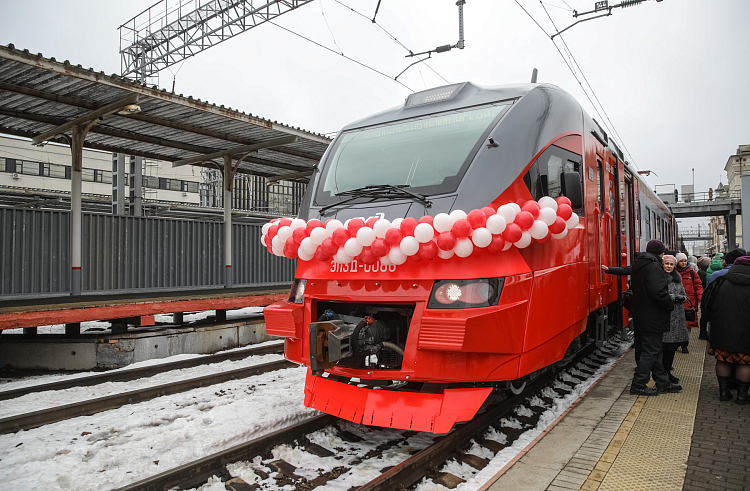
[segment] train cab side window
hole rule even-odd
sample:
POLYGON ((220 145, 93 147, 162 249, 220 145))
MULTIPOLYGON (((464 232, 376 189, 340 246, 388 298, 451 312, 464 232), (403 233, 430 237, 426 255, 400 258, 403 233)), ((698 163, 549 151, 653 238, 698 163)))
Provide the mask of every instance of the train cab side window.
POLYGON ((562 195, 562 176, 564 172, 576 172, 581 173, 581 156, 563 149, 559 147, 552 145, 540 155, 538 159, 532 164, 528 171, 524 176, 523 179, 533 199, 538 200, 544 196, 548 196, 556 198, 562 195))

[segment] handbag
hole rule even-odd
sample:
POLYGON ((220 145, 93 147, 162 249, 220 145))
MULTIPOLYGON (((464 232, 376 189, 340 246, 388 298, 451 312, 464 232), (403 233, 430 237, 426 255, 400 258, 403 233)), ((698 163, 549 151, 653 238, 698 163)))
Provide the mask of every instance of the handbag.
POLYGON ((689 303, 690 301, 690 308, 685 308, 684 310, 685 314, 685 318, 687 322, 691 322, 696 320, 696 312, 694 307, 692 303, 688 297, 687 299, 689 303))

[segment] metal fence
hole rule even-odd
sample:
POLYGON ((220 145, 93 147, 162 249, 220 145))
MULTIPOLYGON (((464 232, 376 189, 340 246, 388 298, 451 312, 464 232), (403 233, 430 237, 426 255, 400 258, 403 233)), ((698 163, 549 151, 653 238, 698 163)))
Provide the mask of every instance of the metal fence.
MULTIPOLYGON (((225 269, 223 254, 223 223, 219 222, 84 213, 82 225, 82 289, 84 293, 110 293, 128 291, 146 291, 224 287, 225 269)), ((70 255, 69 212, 59 211, 0 208, 0 299, 43 294, 66 294, 70 292, 70 255)), ((233 224, 233 279, 236 286, 288 284, 294 278, 295 262, 270 255, 260 243, 261 226, 253 224, 233 224)))

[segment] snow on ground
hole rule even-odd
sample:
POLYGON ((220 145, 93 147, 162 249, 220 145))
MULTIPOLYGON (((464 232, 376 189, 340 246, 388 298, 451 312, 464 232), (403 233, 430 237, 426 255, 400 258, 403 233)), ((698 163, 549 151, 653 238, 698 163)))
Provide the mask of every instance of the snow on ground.
MULTIPOLYGON (((104 373, 100 371, 87 371, 68 374, 64 372, 41 375, 33 375, 15 379, 11 378, 4 378, 0 379, 0 391, 6 391, 24 387, 44 384, 66 380, 79 378, 83 378, 104 373)), ((180 354, 169 357, 153 359, 134 363, 122 368, 107 371, 107 373, 134 369, 170 363, 183 360, 210 356, 206 354, 180 354)), ((261 343, 221 351, 222 353, 227 352, 250 350, 257 347, 273 344, 279 344, 279 340, 272 340, 261 343)))
POLYGON ((320 413, 302 406, 306 367, 296 367, 159 398, 86 417, 80 417, 13 434, 0 435, 0 488, 17 491, 42 489, 49 490, 86 490, 107 491, 167 470, 310 418, 320 413))

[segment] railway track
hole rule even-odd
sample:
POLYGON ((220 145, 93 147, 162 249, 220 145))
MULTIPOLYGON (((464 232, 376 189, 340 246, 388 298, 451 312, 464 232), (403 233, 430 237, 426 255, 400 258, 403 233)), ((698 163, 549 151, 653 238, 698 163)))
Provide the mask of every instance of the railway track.
POLYGON ((554 404, 554 396, 561 397, 572 392, 574 387, 595 375, 598 368, 612 359, 618 346, 610 343, 598 349, 590 345, 580 352, 560 371, 546 373, 529 383, 521 393, 491 405, 471 421, 458 425, 448 434, 440 436, 396 429, 364 427, 324 415, 123 487, 116 491, 184 489, 195 487, 219 477, 229 490, 268 489, 290 485, 300 491, 309 491, 337 479, 337 488, 366 491, 406 489, 426 478, 449 488, 454 488, 466 479, 439 467, 453 458, 452 467, 467 467, 478 471, 488 464, 493 456, 510 445, 525 431, 536 426, 541 414, 554 404), (296 465, 287 461, 296 458, 296 465), (299 461, 310 463, 306 468, 299 461), (300 457, 301 451, 310 458, 300 457))
MULTIPOLYGON (((158 385, 146 388, 124 392, 8 417, 0 418, 0 435, 33 428, 79 416, 86 416, 132 404, 146 401, 163 396, 183 392, 197 388, 221 383, 232 380, 297 366, 293 363, 285 360, 271 362, 158 385)), ((283 352, 283 342, 271 345, 224 353, 182 361, 94 376, 47 384, 45 390, 56 390, 81 385, 86 386, 105 382, 133 380, 169 371, 223 361, 243 359, 249 356, 283 352), (89 378, 97 381, 90 384, 89 378), (80 380, 83 384, 76 384, 80 380)))

